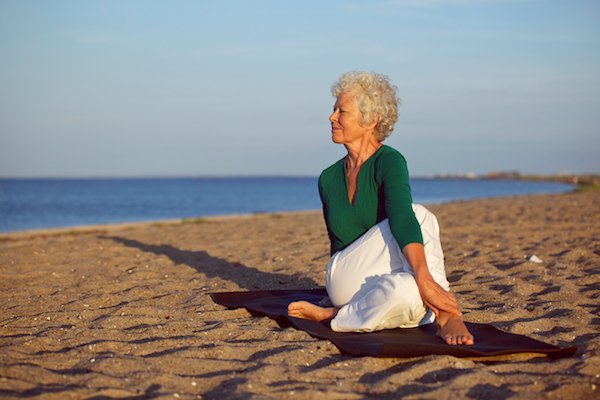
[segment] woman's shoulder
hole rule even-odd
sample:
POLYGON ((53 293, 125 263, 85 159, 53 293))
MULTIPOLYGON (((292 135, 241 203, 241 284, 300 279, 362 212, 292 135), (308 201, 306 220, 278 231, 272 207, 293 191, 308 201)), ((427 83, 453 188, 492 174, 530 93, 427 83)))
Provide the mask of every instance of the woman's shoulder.
POLYGON ((334 175, 340 171, 343 171, 344 165, 345 157, 344 157, 328 167, 324 169, 321 173, 319 178, 320 180, 325 179, 334 175))
POLYGON ((323 200, 324 193, 328 192, 339 185, 339 182, 343 182, 340 176, 344 176, 344 157, 342 159, 336 162, 322 171, 319 177, 318 181, 318 185, 319 191, 323 200))
POLYGON ((392 168, 400 166, 406 167, 406 160, 404 156, 400 152, 394 148, 387 145, 383 145, 379 152, 377 156, 376 163, 380 166, 385 168, 388 167, 392 168))

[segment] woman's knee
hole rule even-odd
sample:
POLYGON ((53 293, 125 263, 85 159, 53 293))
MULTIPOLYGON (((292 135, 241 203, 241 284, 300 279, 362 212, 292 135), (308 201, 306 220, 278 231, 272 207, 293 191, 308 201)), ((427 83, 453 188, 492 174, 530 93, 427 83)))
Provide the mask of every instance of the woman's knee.
POLYGON ((419 204, 413 204, 413 210, 418 221, 421 226, 432 227, 434 232, 439 233, 439 224, 436 216, 429 210, 423 206, 419 204))
POLYGON ((381 283, 382 291, 385 293, 381 295, 381 301, 384 301, 391 306, 388 310, 385 320, 382 322, 385 327, 411 327, 418 326, 427 311, 421 297, 417 286, 413 276, 408 273, 401 273, 399 274, 393 274, 387 277, 381 283))
POLYGON ((407 273, 388 274, 381 280, 380 284, 385 300, 397 305, 402 308, 412 308, 422 304, 422 300, 414 278, 411 274, 407 273))

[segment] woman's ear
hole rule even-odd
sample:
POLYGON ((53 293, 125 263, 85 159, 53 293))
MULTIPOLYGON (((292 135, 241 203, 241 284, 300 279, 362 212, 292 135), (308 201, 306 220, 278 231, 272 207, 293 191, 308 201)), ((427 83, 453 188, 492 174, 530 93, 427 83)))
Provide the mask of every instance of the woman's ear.
POLYGON ((380 114, 375 114, 374 118, 373 119, 368 125, 369 128, 374 129, 379 123, 381 119, 379 115, 380 114))

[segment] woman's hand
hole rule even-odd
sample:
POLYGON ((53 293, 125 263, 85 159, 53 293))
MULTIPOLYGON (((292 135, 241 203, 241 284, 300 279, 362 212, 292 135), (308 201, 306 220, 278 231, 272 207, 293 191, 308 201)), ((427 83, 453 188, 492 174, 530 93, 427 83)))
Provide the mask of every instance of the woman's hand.
POLYGON ((438 318, 440 311, 442 311, 461 316, 462 314, 460 311, 456 298, 453 294, 445 290, 437 283, 433 279, 429 271, 421 271, 421 273, 415 276, 416 282, 422 299, 426 306, 430 308, 438 318))

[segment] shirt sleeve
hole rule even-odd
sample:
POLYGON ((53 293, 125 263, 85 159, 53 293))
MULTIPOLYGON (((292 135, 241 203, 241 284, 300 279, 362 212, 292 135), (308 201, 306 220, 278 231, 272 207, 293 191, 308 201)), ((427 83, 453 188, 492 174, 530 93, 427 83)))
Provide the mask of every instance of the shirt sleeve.
POLYGON ((334 254, 333 237, 329 224, 328 219, 328 207, 326 198, 324 190, 322 186, 322 176, 320 176, 318 182, 318 188, 323 210, 323 215, 327 230, 330 243, 330 253, 331 257, 334 254))
POLYGON ((418 243, 423 244, 423 239, 420 225, 417 220, 412 207, 412 198, 407 165, 403 156, 399 153, 398 152, 387 154, 382 159, 381 165, 382 169, 382 183, 385 209, 389 222, 392 234, 402 250, 408 243, 418 243))

